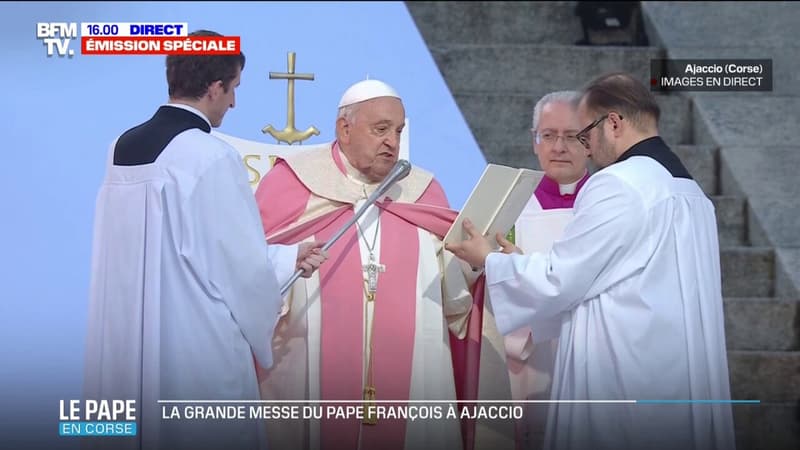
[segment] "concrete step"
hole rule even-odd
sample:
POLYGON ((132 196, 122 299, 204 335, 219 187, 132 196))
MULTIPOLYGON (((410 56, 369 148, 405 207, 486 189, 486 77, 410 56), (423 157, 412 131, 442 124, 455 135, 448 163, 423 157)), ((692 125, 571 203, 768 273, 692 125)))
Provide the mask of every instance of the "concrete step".
POLYGON ((736 196, 710 196, 715 208, 719 237, 719 244, 721 248, 748 245, 747 232, 747 219, 746 202, 745 198, 736 196))
POLYGON ((742 4, 711 2, 685 2, 678 4, 666 2, 643 2, 643 11, 649 20, 651 40, 657 40, 659 44, 677 48, 705 48, 710 46, 709 37, 715 36, 714 43, 721 47, 729 47, 746 46, 752 48, 787 47, 796 48, 795 41, 785 39, 794 32, 800 20, 800 8, 792 2, 740 3, 742 4), (770 26, 765 30, 766 22, 770 26))
MULTIPOLYGON (((478 113, 475 124, 485 129, 477 120, 491 121, 491 128, 498 127, 504 133, 524 131, 530 128, 532 107, 536 100, 550 92, 560 90, 578 90, 596 76, 609 72, 624 71, 632 73, 645 83, 649 82, 650 59, 660 57, 658 49, 643 47, 597 47, 518 45, 492 45, 474 46, 452 45, 431 51, 440 70, 466 118, 469 110, 478 113), (481 114, 486 109, 496 112, 500 115, 481 114), (523 98, 509 98, 520 94, 523 98)), ((692 106, 689 97, 678 95, 658 95, 657 99, 662 110, 659 126, 660 134, 669 141, 677 144, 692 143, 692 106)), ((473 127, 473 132, 480 140, 481 136, 473 127)), ((472 127, 473 121, 468 117, 468 122, 472 127)))
POLYGON ((728 351, 728 358, 732 399, 745 400, 759 400, 763 402, 792 403, 800 401, 800 351, 728 351))
POLYGON ((774 249, 765 247, 731 247, 722 249, 720 258, 722 277, 722 291, 724 297, 772 297, 774 290, 774 271, 775 264, 774 249))
MULTIPOLYGON (((800 248, 800 233, 798 233, 797 219, 800 208, 800 191, 796 182, 797 169, 800 165, 800 145, 790 146, 764 145, 749 145, 737 147, 721 147, 719 159, 719 184, 721 193, 748 197, 748 241, 753 245, 773 246, 785 248, 800 248)), ((789 117, 786 121, 791 122, 793 118, 789 117)), ((764 129, 774 129, 770 125, 764 129)), ((797 106, 800 111, 800 100, 797 106)))
MULTIPOLYGON (((466 92, 454 89, 451 84, 454 97, 472 132, 484 152, 484 156, 491 161, 501 161, 508 157, 510 150, 494 150, 497 143, 502 144, 503 148, 512 147, 526 147, 530 145, 530 134, 533 106, 540 97, 555 89, 549 89, 527 94, 506 94, 466 92), (495 144, 494 148, 489 144, 495 144)), ((656 97, 662 109, 662 116, 660 131, 665 140, 673 145, 686 141, 691 135, 691 107, 689 99, 684 97, 660 95, 656 97)))
POLYGON ((731 388, 731 398, 737 400, 760 400, 761 404, 747 405, 734 405, 732 409, 734 417, 738 450, 755 449, 797 449, 800 444, 800 352, 740 351, 728 351, 728 358, 731 388))
POLYGON ((509 146, 526 147, 530 146, 531 140, 530 132, 534 102, 544 94, 544 92, 531 95, 475 94, 464 94, 456 92, 454 97, 471 130, 488 161, 501 161, 505 160, 507 152, 491 144, 501 144, 505 147, 509 146))
POLYGON ((443 44, 459 43, 464 44, 506 43, 519 44, 555 44, 572 45, 583 36, 579 17, 574 15, 575 2, 556 1, 552 2, 405 2, 408 9, 427 45, 433 47, 443 44))
POLYGON ((532 143, 520 144, 510 144, 506 142, 490 142, 480 146, 487 160, 487 163, 500 164, 515 167, 522 167, 537 170, 541 170, 538 160, 532 149, 532 143))
POLYGON ((718 149, 710 145, 675 145, 671 148, 678 156, 686 167, 689 172, 702 188, 704 192, 710 195, 715 195, 719 193, 718 188, 717 176, 718 160, 718 149))
POLYGON ((733 413, 736 436, 736 450, 795 450, 800 447, 800 406, 797 402, 763 403, 756 405, 734 405, 732 409, 733 413))
MULTIPOLYGON (((747 3, 719 2, 683 2, 679 4, 667 2, 641 2, 645 19, 646 29, 652 45, 668 48, 671 59, 771 59, 773 71, 773 88, 771 92, 752 92, 750 98, 760 98, 772 96, 799 96, 800 92, 797 87, 800 82, 800 47, 790 38, 800 20, 800 9, 795 2, 751 2, 747 3)), ((744 95, 737 95, 746 105, 748 97, 744 95)), ((704 93, 700 95, 722 95, 715 94, 704 93)))
POLYGON ((660 135, 674 148, 686 144, 695 144, 692 137, 693 105, 691 99, 687 97, 679 95, 667 95, 657 94, 655 97, 660 108, 660 117, 658 126, 660 135))
POLYGON ((602 73, 625 71, 648 83, 650 79, 650 60, 665 57, 663 49, 652 47, 635 47, 543 45, 508 44, 475 45, 452 44, 433 48, 431 52, 440 70, 452 91, 526 93, 532 88, 552 90, 576 89, 602 73))
POLYGON ((725 327, 727 348, 731 350, 758 350, 781 351, 795 351, 800 350, 800 304, 797 299, 780 299, 768 297, 744 298, 729 298, 724 298, 725 327))

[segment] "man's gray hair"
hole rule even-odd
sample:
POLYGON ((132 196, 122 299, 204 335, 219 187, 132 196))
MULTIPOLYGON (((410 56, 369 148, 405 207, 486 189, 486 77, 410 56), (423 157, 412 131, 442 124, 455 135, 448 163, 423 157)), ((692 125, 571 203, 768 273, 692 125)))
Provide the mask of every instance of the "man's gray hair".
POLYGON ((557 91, 545 95, 537 102, 533 110, 532 128, 537 130, 542 111, 545 105, 550 103, 561 102, 570 104, 573 108, 577 106, 577 102, 579 98, 580 93, 576 91, 557 91))
POLYGON ((351 123, 355 123, 356 115, 357 110, 359 106, 359 103, 349 105, 339 108, 337 115, 337 120, 340 118, 344 118, 351 123))

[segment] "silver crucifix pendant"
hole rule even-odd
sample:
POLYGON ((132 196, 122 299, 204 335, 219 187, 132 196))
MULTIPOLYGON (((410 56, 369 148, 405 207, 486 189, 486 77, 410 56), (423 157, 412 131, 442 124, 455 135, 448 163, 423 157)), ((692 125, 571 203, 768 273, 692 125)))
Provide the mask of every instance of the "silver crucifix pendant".
POLYGON ((366 271, 367 277, 367 286, 368 296, 369 300, 373 300, 377 291, 378 275, 380 272, 384 272, 386 270, 384 265, 375 262, 375 257, 371 253, 370 258, 370 263, 364 266, 364 271, 366 271))

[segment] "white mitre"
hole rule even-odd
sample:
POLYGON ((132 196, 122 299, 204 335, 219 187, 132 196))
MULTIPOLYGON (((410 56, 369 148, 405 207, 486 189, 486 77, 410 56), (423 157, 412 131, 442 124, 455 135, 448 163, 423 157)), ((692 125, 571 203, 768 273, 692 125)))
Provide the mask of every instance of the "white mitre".
POLYGON ((394 88, 379 80, 370 79, 356 83, 346 90, 341 99, 338 106, 340 108, 362 102, 368 100, 381 97, 390 97, 401 98, 394 88))

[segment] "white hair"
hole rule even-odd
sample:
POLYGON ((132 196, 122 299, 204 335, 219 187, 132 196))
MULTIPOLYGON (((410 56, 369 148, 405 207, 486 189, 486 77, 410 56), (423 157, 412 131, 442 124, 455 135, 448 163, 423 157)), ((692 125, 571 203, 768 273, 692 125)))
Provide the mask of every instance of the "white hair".
POLYGON ((543 108, 548 104, 558 102, 570 104, 574 109, 579 98, 579 92, 575 91, 557 91, 545 95, 537 102, 533 109, 532 128, 537 129, 543 108))
POLYGON ((355 123, 357 112, 360 103, 355 103, 338 108, 337 120, 340 118, 344 118, 351 123, 355 123))

